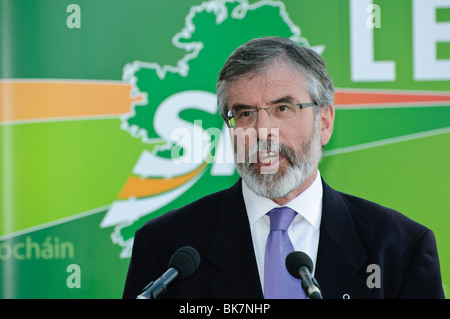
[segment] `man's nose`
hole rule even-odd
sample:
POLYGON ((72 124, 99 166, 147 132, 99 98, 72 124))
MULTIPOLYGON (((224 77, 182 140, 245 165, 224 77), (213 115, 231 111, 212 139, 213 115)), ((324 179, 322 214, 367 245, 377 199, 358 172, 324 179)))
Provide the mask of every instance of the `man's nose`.
POLYGON ((257 135, 259 139, 273 139, 278 138, 279 132, 279 125, 274 121, 274 117, 269 113, 271 109, 259 109, 256 121, 255 129, 257 130, 257 135))

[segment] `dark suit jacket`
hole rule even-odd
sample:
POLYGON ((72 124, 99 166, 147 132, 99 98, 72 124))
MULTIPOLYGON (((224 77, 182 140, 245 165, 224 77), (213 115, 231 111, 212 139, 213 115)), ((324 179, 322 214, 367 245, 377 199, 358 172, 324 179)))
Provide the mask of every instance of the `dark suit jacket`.
MULTIPOLYGON (((321 287, 324 298, 342 298, 346 294, 351 298, 444 298, 437 250, 433 232, 397 212, 368 201, 336 191, 323 182, 323 206, 315 277, 321 287), (367 266, 372 264, 379 265, 380 289, 370 284, 377 271, 367 266)), ((191 246, 197 249, 201 257, 201 262, 197 271, 192 277, 174 282, 168 290, 167 298, 263 298, 249 225, 239 180, 233 187, 202 198, 184 207, 169 212, 146 223, 135 235, 133 251, 123 294, 123 298, 135 298, 149 282, 156 279, 166 271, 171 255, 182 246, 191 246)))

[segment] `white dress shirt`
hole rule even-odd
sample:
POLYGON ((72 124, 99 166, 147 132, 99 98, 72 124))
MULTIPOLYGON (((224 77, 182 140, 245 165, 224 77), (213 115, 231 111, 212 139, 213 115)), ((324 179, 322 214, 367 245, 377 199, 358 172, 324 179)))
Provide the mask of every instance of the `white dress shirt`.
MULTIPOLYGON (((314 267, 313 272, 314 273, 317 255, 321 217, 323 192, 321 178, 318 170, 317 175, 313 183, 303 192, 284 206, 289 207, 298 213, 288 229, 288 234, 296 251, 303 251, 310 257, 313 262, 314 267)), ((264 290, 264 266, 266 241, 270 231, 270 219, 266 214, 272 209, 280 206, 271 200, 260 196, 255 193, 242 180, 242 186, 243 196, 248 216, 255 253, 261 284, 264 290)))

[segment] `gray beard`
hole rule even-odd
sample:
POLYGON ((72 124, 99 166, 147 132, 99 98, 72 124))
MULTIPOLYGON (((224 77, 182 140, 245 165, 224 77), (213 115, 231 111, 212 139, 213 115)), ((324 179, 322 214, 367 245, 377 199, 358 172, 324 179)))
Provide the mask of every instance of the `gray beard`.
POLYGON ((271 141, 260 140, 253 144, 246 155, 245 163, 239 163, 236 159, 236 150, 235 153, 235 160, 237 171, 250 189, 260 196, 273 199, 286 197, 289 194, 301 186, 305 180, 309 177, 322 158, 322 149, 320 132, 318 122, 315 121, 314 129, 311 135, 306 141, 301 144, 300 150, 296 152, 287 146, 271 141), (280 168, 276 171, 272 173, 261 173, 256 165, 250 162, 250 159, 254 158, 258 150, 278 150, 287 159, 289 166, 284 170, 280 168))

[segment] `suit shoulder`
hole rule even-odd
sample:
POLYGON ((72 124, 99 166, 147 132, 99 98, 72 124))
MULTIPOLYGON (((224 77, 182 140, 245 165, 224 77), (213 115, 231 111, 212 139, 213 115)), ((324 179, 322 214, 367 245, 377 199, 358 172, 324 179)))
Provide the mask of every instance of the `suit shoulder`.
POLYGON ((140 233, 140 240, 147 242, 155 257, 159 260, 169 260, 172 253, 182 246, 190 246, 196 248, 201 255, 207 255, 212 241, 213 241, 222 213, 222 208, 230 195, 236 194, 232 187, 212 194, 207 195, 179 208, 168 211, 163 214, 148 221, 137 231, 140 233))
POLYGON ((150 229, 169 227, 175 224, 181 225, 184 223, 190 223, 190 221, 210 219, 216 216, 224 197, 228 190, 226 189, 215 193, 209 194, 179 208, 173 209, 168 211, 162 215, 147 221, 142 228, 144 232, 150 229))

